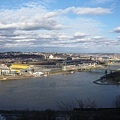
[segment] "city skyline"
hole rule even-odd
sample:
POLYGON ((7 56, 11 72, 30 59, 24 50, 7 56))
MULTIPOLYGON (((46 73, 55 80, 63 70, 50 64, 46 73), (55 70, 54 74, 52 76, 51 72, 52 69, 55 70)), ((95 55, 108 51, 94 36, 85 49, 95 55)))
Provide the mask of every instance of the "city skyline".
POLYGON ((85 53, 120 53, 120 21, 119 23, 120 13, 119 15, 120 7, 119 9, 120 1, 118 0, 72 0, 68 1, 60 0, 18 0, 20 1, 12 0, 1 0, 0 5, 0 52, 11 51, 33 51, 40 52, 38 51, 45 52, 62 52, 85 53))

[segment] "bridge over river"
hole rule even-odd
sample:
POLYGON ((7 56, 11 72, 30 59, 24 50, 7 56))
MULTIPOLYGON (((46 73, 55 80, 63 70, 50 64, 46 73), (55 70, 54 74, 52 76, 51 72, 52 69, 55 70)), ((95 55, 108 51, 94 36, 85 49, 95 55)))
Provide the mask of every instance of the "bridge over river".
POLYGON ((120 66, 115 65, 111 65, 109 66, 104 66, 104 69, 108 71, 120 71, 120 66))
POLYGON ((120 70, 120 66, 116 65, 105 66, 103 65, 86 65, 82 64, 84 65, 77 65, 79 66, 72 65, 68 66, 64 66, 63 69, 63 70, 67 71, 65 70, 72 70, 85 71, 90 71, 95 69, 98 70, 112 71, 110 72, 115 71, 119 71, 120 70))
POLYGON ((120 66, 116 66, 112 65, 108 66, 98 65, 94 67, 91 67, 91 69, 97 69, 102 70, 115 71, 120 71, 120 66))

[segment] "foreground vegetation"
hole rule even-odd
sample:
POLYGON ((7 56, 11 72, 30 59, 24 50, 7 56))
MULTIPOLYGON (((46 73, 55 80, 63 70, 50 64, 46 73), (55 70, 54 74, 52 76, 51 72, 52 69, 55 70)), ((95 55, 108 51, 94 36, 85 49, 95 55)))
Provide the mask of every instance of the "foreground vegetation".
POLYGON ((41 111, 0 111, 2 114, 2 115, 6 116, 6 120, 120 120, 120 110, 116 109, 82 109, 70 111, 66 112, 67 111, 56 111, 48 109, 49 110, 41 111))
POLYGON ((75 103, 70 105, 66 104, 62 102, 59 105, 59 106, 61 109, 62 110, 56 111, 50 109, 44 110, 46 111, 29 110, 28 109, 23 111, 16 110, 12 111, 8 111, 2 110, 0 112, 1 115, 6 117, 6 120, 120 120, 120 95, 116 97, 113 104, 114 104, 114 108, 98 108, 98 107, 95 101, 92 101, 88 99, 85 101, 79 100, 75 98, 75 103))

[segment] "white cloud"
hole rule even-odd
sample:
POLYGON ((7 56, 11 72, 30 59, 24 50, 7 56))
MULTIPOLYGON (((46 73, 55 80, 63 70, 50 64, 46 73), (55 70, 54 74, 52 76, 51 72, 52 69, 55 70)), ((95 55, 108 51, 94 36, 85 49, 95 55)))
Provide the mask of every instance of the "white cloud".
POLYGON ((5 44, 5 48, 20 48, 23 47, 21 48, 27 47, 29 47, 34 44, 31 42, 27 43, 29 42, 18 42, 16 43, 7 43, 5 44))
POLYGON ((66 39, 70 39, 71 37, 64 34, 62 34, 57 37, 60 39, 64 39, 62 40, 66 39))
POLYGON ((99 20, 94 17, 94 18, 78 16, 81 15, 99 15, 112 13, 110 9, 100 8, 89 8, 75 7, 71 7, 61 10, 50 11, 41 5, 39 5, 35 3, 30 3, 24 7, 18 8, 20 9, 9 10, 7 9, 0 12, 0 39, 2 46, 0 49, 3 48, 9 49, 13 48, 17 49, 31 48, 35 49, 46 48, 56 48, 57 51, 58 46, 62 52, 62 48, 69 49, 71 48, 75 50, 76 49, 80 48, 83 50, 93 50, 93 46, 94 44, 95 48, 96 49, 102 46, 102 45, 107 46, 107 45, 119 43, 118 41, 115 42, 103 36, 101 36, 101 30, 102 32, 104 26, 99 20), (72 18, 71 18, 70 14, 80 14, 72 18), (65 14, 60 14, 62 13, 67 13, 65 14))
POLYGON ((68 18, 67 18, 63 16, 60 20, 62 21, 62 24, 66 23, 66 27, 67 26, 69 27, 61 30, 59 30, 63 32, 61 33, 64 33, 68 36, 70 36, 70 38, 74 38, 76 36, 82 37, 87 36, 85 37, 93 35, 95 35, 93 36, 101 34, 102 28, 104 27, 102 23, 96 19, 88 18, 85 17, 83 18, 80 17, 79 19, 79 17, 74 19, 68 18))
POLYGON ((93 39, 98 40, 105 39, 103 36, 94 36, 93 39))
POLYGON ((115 0, 91 0, 91 3, 94 4, 102 4, 114 1, 115 0))
POLYGON ((112 13, 111 9, 103 8, 99 7, 95 8, 85 7, 70 7, 66 9, 62 12, 68 13, 69 12, 73 12, 74 14, 83 15, 87 14, 90 15, 97 15, 108 14, 112 13))

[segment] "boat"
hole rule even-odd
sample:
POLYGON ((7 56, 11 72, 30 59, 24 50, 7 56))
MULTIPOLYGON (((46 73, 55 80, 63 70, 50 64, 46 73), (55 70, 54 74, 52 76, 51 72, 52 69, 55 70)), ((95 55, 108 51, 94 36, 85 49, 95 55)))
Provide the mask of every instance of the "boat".
POLYGON ((75 73, 73 72, 75 71, 70 71, 71 74, 75 73))

